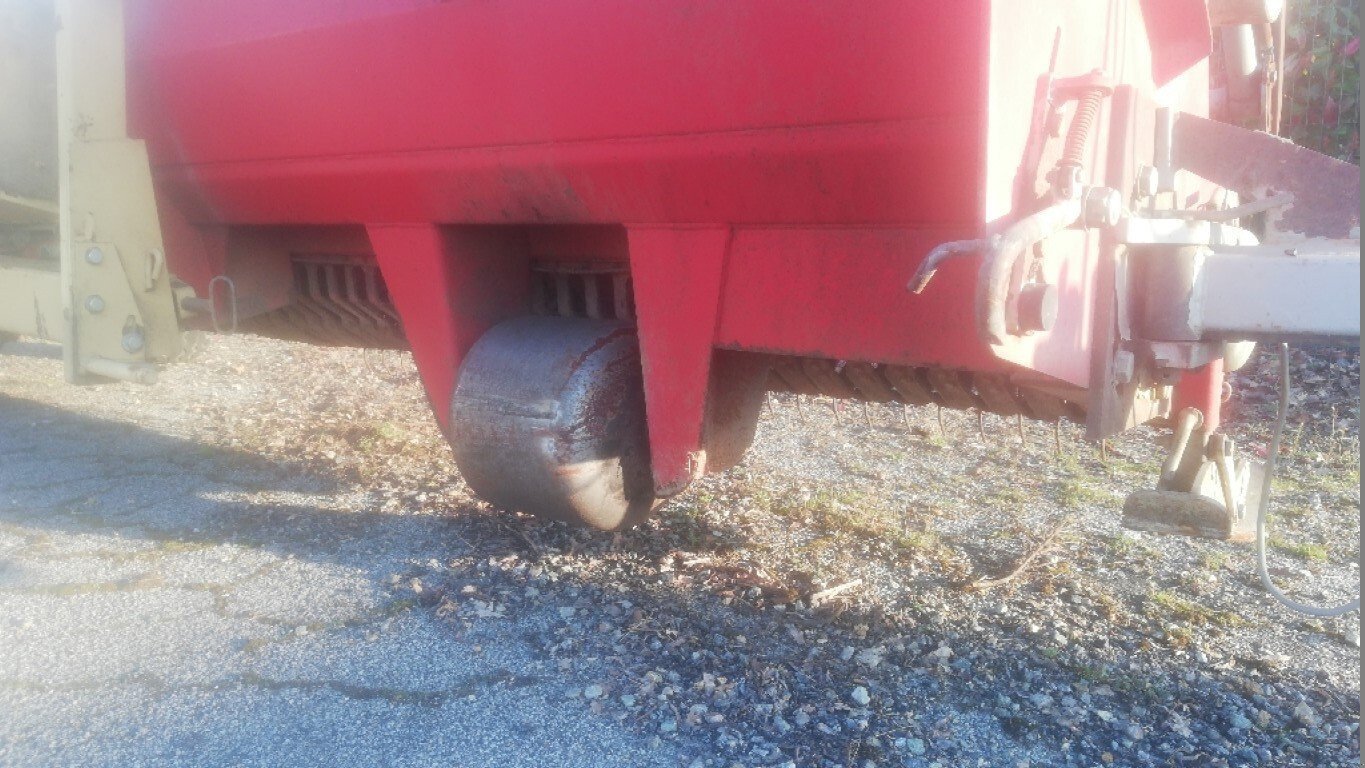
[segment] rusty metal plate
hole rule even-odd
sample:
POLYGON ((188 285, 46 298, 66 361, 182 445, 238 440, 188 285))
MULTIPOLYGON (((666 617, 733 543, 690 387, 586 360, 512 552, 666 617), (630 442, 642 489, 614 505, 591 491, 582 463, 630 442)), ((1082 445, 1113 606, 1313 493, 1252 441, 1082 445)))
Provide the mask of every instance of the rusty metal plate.
POLYGON ((1175 491, 1143 490, 1128 495, 1123 508, 1122 526, 1131 530, 1244 543, 1254 540, 1254 525, 1250 514, 1239 521, 1230 515, 1223 504, 1200 494, 1175 491))
POLYGON ((1295 202, 1274 219, 1274 227, 1279 231, 1300 233, 1309 237, 1347 238, 1359 222, 1360 202, 1360 169, 1356 166, 1299 146, 1269 134, 1182 113, 1175 120, 1173 145, 1175 164, 1203 178, 1242 193, 1265 197, 1268 190, 1293 193, 1295 202))
POLYGON ((1080 409, 1069 407, 1067 401, 1043 391, 1022 386, 1018 389, 1020 397, 1026 404, 1028 410, 1033 418, 1054 423, 1064 418, 1075 418, 1075 413, 1080 409))

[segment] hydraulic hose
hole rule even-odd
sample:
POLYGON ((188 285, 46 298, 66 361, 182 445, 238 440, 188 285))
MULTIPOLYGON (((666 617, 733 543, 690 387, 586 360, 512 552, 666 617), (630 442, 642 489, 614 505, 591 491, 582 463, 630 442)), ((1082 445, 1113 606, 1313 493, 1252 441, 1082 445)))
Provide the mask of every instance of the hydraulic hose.
POLYGON ((1303 615, 1322 618, 1335 618, 1360 609, 1359 593, 1353 601, 1330 607, 1315 606, 1294 601, 1274 584, 1269 574, 1266 555, 1270 498, 1273 479, 1283 431, 1286 423, 1289 400, 1289 360, 1288 345, 1282 342, 1279 346, 1280 360, 1280 393, 1277 418, 1272 435, 1260 497, 1256 530, 1257 569, 1262 583, 1275 599, 1290 610, 1303 615))

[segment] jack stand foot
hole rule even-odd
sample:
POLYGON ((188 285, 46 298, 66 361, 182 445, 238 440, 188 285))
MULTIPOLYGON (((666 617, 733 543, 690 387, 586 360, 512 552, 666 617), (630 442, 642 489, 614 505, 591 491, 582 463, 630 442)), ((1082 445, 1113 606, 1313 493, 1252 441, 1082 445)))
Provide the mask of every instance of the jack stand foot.
POLYGON ((1125 501, 1121 525, 1132 530, 1249 543, 1255 539, 1255 515, 1258 508, 1264 465, 1235 455, 1234 443, 1224 435, 1199 430, 1203 417, 1192 408, 1181 413, 1170 455, 1167 459, 1157 489, 1133 492, 1125 501))

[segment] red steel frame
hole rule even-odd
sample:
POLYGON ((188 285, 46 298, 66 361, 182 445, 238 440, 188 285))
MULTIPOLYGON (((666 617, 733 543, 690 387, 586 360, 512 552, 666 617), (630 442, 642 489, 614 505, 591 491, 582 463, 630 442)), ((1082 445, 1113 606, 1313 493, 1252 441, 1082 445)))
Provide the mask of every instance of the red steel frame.
MULTIPOLYGON (((976 261, 949 263, 924 295, 910 296, 903 286, 927 251, 941 241, 996 232, 1030 205, 1034 184, 1026 164, 1041 79, 1101 70, 1133 90, 1135 111, 1150 116, 1161 83, 1183 72, 1159 97, 1195 114, 1207 109, 1207 23, 1202 0, 973 0, 964 2, 727 0, 579 0, 431 3, 426 0, 341 0, 323 5, 262 0, 128 0, 131 120, 151 150, 173 269, 204 295, 211 277, 230 269, 226 233, 243 228, 362 225, 390 289, 440 424, 449 424, 449 401, 463 355, 486 328, 525 309, 529 259, 580 254, 628 263, 634 280, 655 482, 666 495, 700 470, 698 453, 711 349, 720 348, 1025 374, 1081 391, 1094 383, 1096 284, 1110 250, 1080 231, 1049 242, 1048 277, 1061 289, 1062 309, 1056 329, 992 349, 976 338, 972 301, 976 261)), ((1145 130, 1143 118, 1092 139, 1091 177, 1123 181, 1150 140, 1120 133, 1145 130), (1111 141, 1132 149, 1114 168, 1111 141)), ((286 299, 264 287, 246 300, 259 310, 286 299)))

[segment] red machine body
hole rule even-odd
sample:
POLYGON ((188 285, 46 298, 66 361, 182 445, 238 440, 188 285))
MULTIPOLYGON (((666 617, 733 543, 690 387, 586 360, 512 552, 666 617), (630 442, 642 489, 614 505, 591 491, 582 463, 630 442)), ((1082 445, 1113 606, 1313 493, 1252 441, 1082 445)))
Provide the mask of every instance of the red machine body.
POLYGON ((1102 312, 1108 244, 1080 229, 1048 240, 1042 266, 1060 294, 1053 328, 994 347, 980 340, 974 320, 975 258, 946 264, 929 293, 910 294, 904 284, 930 249, 943 241, 995 233, 1036 205, 1061 144, 1048 100, 1050 82, 1100 71, 1119 88, 1106 100, 1084 158, 1088 175, 1114 189, 1131 190, 1137 164, 1150 158, 1156 105, 1207 114, 1208 19, 1201 0, 970 0, 961 2, 724 0, 384 1, 128 0, 130 122, 150 150, 172 270, 206 296, 215 275, 232 277, 243 316, 271 311, 291 301, 290 255, 332 253, 376 258, 442 426, 463 356, 489 326, 526 311, 532 264, 558 261, 624 264, 634 285, 655 482, 661 494, 677 489, 695 472, 713 349, 997 374, 1041 386, 1094 409, 1098 351, 1114 321, 1102 312))

